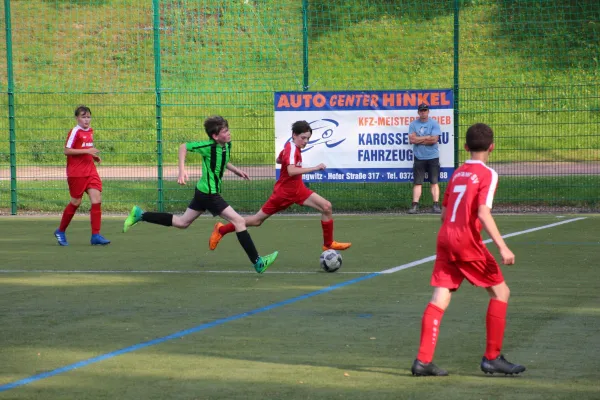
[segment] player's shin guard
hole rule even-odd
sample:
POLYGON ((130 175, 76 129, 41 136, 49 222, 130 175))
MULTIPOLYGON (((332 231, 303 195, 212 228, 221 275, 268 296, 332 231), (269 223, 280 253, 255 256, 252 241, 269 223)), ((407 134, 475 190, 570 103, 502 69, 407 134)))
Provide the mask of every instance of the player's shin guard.
POLYGON ((172 226, 173 214, 169 213, 151 212, 144 212, 142 215, 142 221, 165 226, 172 226))
POLYGON ((255 246, 247 230, 236 233, 238 240, 240 244, 243 248, 247 255, 253 265, 257 262, 259 256, 255 246))
POLYGON ((422 326, 419 351, 417 357, 418 360, 426 364, 432 361, 439 334, 439 329, 444 312, 445 311, 431 303, 429 303, 424 312, 422 319, 422 326))
POLYGON ((75 214, 78 207, 69 202, 69 203, 64 210, 62 216, 60 224, 58 230, 62 232, 65 232, 67 228, 75 214))
POLYGON ((92 234, 99 234, 101 229, 101 203, 93 203, 91 206, 90 214, 90 218, 92 234))
POLYGON ((495 359, 500 355, 502 347, 506 323, 507 303, 496 299, 490 299, 486 317, 486 346, 485 357, 489 360, 495 359))
POLYGON ((325 222, 326 221, 321 221, 321 223, 323 234, 323 238, 324 246, 329 247, 333 241, 333 232, 334 230, 333 219, 330 220, 325 222))

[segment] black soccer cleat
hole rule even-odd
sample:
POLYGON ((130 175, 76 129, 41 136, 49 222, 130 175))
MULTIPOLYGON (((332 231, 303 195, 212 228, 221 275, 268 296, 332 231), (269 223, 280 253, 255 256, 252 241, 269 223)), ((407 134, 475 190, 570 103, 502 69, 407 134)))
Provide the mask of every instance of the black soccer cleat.
POLYGON ((489 360, 483 356, 481 364, 481 369, 485 374, 503 373, 506 375, 518 374, 525 371, 527 367, 520 365, 511 363, 505 359, 503 355, 501 355, 496 358, 492 360, 489 360))
POLYGON ((417 376, 448 376, 448 372, 445 370, 438 367, 434 364, 432 362, 428 363, 424 363, 415 358, 411 369, 412 375, 417 376))

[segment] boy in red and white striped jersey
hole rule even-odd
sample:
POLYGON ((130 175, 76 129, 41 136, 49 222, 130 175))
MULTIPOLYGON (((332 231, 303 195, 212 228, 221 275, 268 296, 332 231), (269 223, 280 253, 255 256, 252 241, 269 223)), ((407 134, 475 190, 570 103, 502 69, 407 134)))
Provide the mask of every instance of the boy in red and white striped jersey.
POLYGON ((494 148, 493 131, 489 126, 479 123, 472 126, 467 130, 465 149, 471 153, 471 158, 455 171, 444 194, 441 218, 442 226, 438 234, 436 256, 431 281, 434 290, 432 298, 423 314, 419 352, 411 368, 413 375, 424 376, 445 376, 449 373, 432 363, 442 317, 451 300, 451 293, 457 290, 464 279, 476 286, 485 288, 490 297, 486 318, 486 349, 481 364, 481 370, 486 373, 494 373, 517 374, 526 370, 524 366, 510 363, 500 354, 503 340, 506 322, 507 304, 510 293, 499 266, 482 241, 480 232, 483 227, 499 250, 504 265, 514 264, 515 256, 505 243, 491 214, 492 205, 498 181, 498 174, 485 164, 494 148))
MULTIPOLYGON (((322 163, 313 167, 305 167, 302 163, 302 150, 308 143, 312 134, 312 128, 308 122, 302 120, 292 123, 292 140, 287 142, 277 158, 276 162, 281 165, 281 174, 274 187, 273 192, 267 201, 256 214, 244 218, 247 226, 260 226, 267 219, 277 213, 285 210, 294 204, 310 207, 321 213, 321 225, 323 236, 323 243, 322 250, 345 250, 351 247, 351 243, 334 241, 333 231, 334 222, 331 203, 326 199, 306 187, 302 179, 302 174, 325 170, 326 166, 322 163)), ((225 225, 219 222, 215 225, 209 241, 209 250, 214 250, 224 235, 234 231, 234 226, 230 223, 225 225)))
POLYGON ((88 194, 91 204, 90 216, 92 236, 90 241, 91 245, 105 245, 111 242, 100 234, 101 222, 101 202, 102 182, 96 169, 95 162, 100 163, 99 150, 93 146, 93 130, 91 126, 91 109, 81 104, 75 111, 75 117, 78 124, 69 132, 63 153, 67 156, 67 178, 71 200, 63 212, 59 227, 54 233, 59 245, 64 246, 68 245, 65 232, 81 202, 84 193, 88 194))

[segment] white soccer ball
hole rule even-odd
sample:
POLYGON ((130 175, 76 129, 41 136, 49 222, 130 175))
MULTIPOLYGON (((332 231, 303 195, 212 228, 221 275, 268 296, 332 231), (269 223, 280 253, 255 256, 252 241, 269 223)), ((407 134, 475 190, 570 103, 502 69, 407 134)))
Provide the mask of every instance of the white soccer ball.
POLYGON ((335 250, 330 249, 323 252, 320 257, 320 264, 322 269, 327 272, 334 272, 338 270, 342 265, 342 257, 340 253, 335 250))

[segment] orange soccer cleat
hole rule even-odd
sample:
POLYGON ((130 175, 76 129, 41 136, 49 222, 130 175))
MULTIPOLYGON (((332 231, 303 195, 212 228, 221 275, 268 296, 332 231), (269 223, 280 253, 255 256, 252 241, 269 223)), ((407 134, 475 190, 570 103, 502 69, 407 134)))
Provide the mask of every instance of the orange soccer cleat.
POLYGON ((334 250, 339 250, 337 251, 345 250, 351 247, 351 243, 346 243, 333 241, 329 246, 327 246, 323 245, 322 250, 323 248, 323 251, 331 249, 334 250))
POLYGON ((223 236, 219 231, 220 226, 221 227, 225 225, 221 222, 217 222, 214 227, 213 231, 211 234, 209 241, 209 246, 210 250, 215 250, 223 236))

